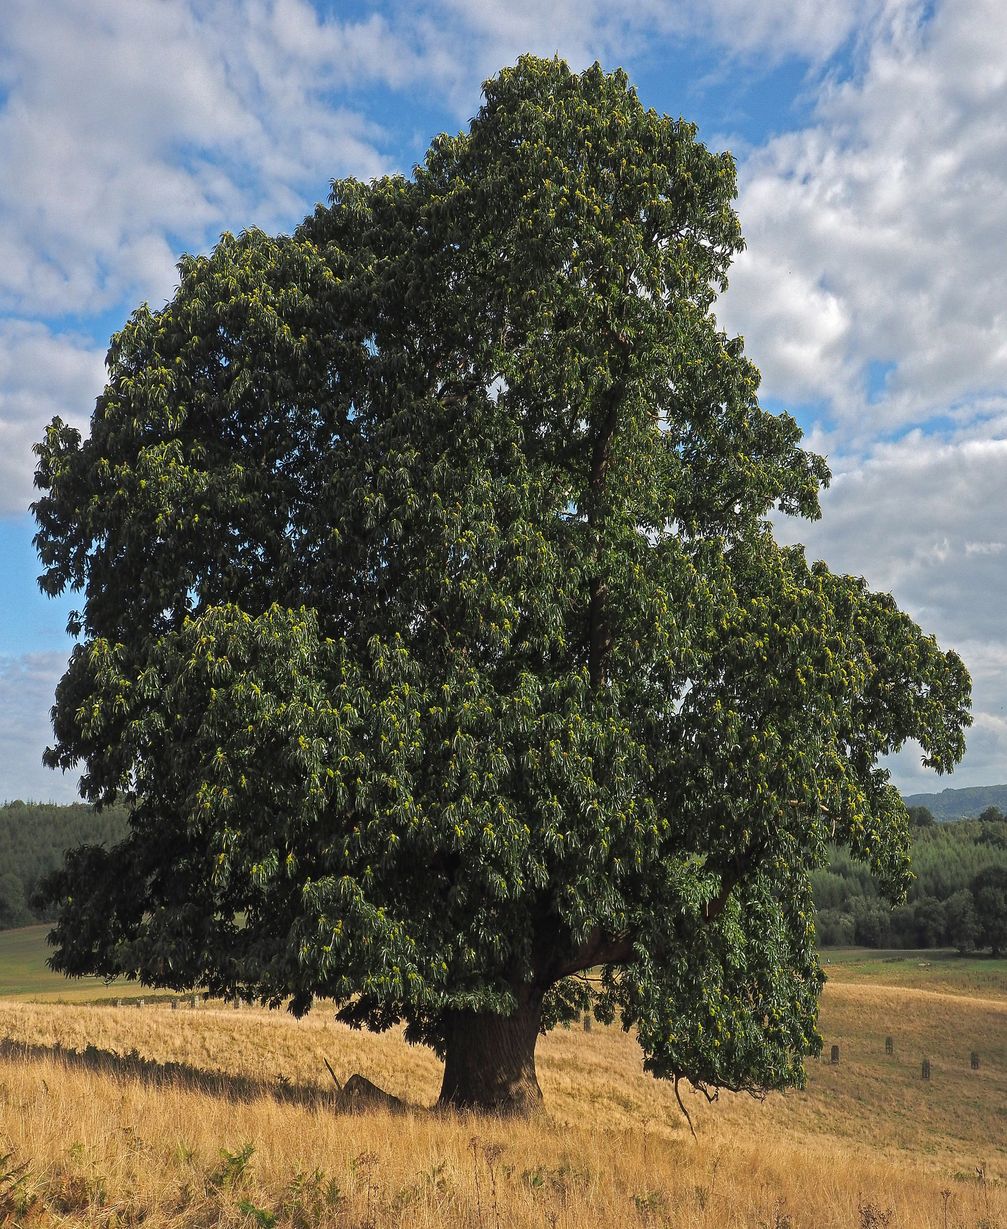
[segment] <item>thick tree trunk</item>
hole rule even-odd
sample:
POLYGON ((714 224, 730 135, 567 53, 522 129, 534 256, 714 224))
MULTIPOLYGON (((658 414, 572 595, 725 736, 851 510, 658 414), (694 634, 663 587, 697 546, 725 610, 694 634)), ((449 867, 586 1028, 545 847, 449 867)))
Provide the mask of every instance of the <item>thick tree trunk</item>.
POLYGON ((477 1109, 488 1113, 527 1116, 542 1110, 543 1102, 535 1067, 535 1051, 542 1009, 541 998, 529 996, 512 1016, 505 1017, 488 1013, 452 1012, 447 1022, 446 1060, 442 1087, 438 1104, 443 1107, 477 1109))

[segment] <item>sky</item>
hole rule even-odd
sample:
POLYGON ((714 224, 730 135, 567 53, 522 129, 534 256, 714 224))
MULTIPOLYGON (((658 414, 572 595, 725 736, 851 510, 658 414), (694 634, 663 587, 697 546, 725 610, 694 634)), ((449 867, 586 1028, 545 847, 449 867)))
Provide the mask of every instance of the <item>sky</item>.
POLYGON ((736 155, 739 172, 738 210, 747 242, 716 313, 763 373, 762 404, 793 413, 834 472, 819 523, 781 523, 778 536, 885 591, 971 668, 975 711, 965 760, 943 779, 922 768, 912 745, 888 762, 896 784, 906 792, 1007 782, 1007 523, 1007 31, 998 0, 730 0, 390 0, 386 3, 256 0, 5 0, 0 48, 0 799, 74 800, 78 782, 42 767, 53 694, 70 650, 64 623, 74 600, 41 597, 32 542, 33 444, 56 413, 84 431, 103 381, 108 340, 140 302, 161 306, 172 296, 180 254, 207 251, 224 230, 289 231, 327 192, 331 178, 409 172, 438 132, 463 130, 480 105, 480 84, 525 51, 627 70, 645 105, 698 123, 700 140, 736 155))

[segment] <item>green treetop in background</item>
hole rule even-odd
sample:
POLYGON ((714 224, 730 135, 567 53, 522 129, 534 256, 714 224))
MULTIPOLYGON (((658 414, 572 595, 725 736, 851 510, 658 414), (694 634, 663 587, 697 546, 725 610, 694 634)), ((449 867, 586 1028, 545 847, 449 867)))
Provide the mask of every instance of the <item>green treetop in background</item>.
POLYGON ((876 760, 914 737, 939 771, 962 756, 969 676, 885 596, 774 543, 770 511, 816 517, 826 463, 802 449, 794 420, 759 409, 757 371, 711 313, 740 247, 733 160, 696 142, 694 126, 643 109, 625 76, 526 57, 491 81, 469 132, 437 138, 414 176, 342 182, 291 237, 225 236, 210 256, 182 260, 179 290, 162 311, 141 307, 111 344, 108 381, 85 440, 57 419, 38 448, 38 543, 46 591, 82 590, 77 647, 57 693, 52 766, 81 767, 89 800, 130 799, 130 836, 110 851, 80 849, 48 887, 61 907, 52 966, 67 973, 123 974, 176 990, 196 985, 305 1010, 319 995, 336 1001, 340 1018, 378 1030, 399 1024, 446 1059, 442 1103, 524 1111, 540 1101, 533 1056, 537 1034, 585 1006, 584 971, 601 969, 595 1012, 635 1028, 650 1071, 705 1086, 756 1090, 798 1083, 813 1051, 819 988, 808 877, 834 833, 896 894, 907 882, 907 811, 876 760))

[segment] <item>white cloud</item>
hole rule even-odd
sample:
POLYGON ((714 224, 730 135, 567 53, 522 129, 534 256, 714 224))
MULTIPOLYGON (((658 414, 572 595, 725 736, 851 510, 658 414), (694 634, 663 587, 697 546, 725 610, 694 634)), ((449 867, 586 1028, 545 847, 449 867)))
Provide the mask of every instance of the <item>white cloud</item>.
MULTIPOLYGON (((739 207, 750 250, 739 262, 723 314, 727 327, 745 333, 748 351, 764 373, 764 392, 783 400, 825 404, 824 422, 812 433, 811 446, 832 452, 835 481, 823 500, 822 522, 781 526, 781 536, 805 541, 812 557, 824 557, 833 569, 866 576, 873 588, 889 591, 943 646, 959 651, 973 675, 974 718, 966 756, 950 785, 1007 781, 1007 651, 1002 647, 1003 612, 1007 607, 1003 479, 1007 464, 1007 309, 1002 288, 1007 282, 1007 132, 1002 119, 1007 98, 1007 34, 990 0, 958 0, 940 5, 928 22, 921 4, 888 11, 880 36, 867 47, 860 75, 824 90, 813 127, 773 139, 744 163, 739 207), (912 426, 938 418, 940 439, 912 426), (884 375, 883 386, 871 388, 872 364, 879 364, 884 375), (898 442, 878 442, 901 428, 898 442)), ((919 765, 919 748, 910 747, 888 765, 906 791, 931 790, 949 784, 919 765)))
POLYGON ((73 333, 59 333, 60 319, 85 321, 106 311, 127 310, 144 298, 158 305, 172 294, 179 251, 205 248, 223 231, 258 224, 274 230, 296 223, 333 177, 347 172, 366 177, 386 169, 380 127, 333 102, 333 91, 380 82, 397 86, 419 71, 416 55, 378 16, 352 21, 322 20, 305 0, 95 1, 84 6, 69 0, 9 0, 4 6, 0 61, 0 311, 7 315, 0 325, 0 515, 23 511, 31 497, 32 445, 55 412, 85 430, 94 398, 103 385, 103 352, 73 333))
MULTIPOLYGON (((7 0, 0 56, 0 306, 10 319, 0 330, 0 514, 21 510, 30 497, 31 445, 54 412, 83 424, 101 384, 100 354, 76 337, 59 338, 54 328, 61 317, 81 319, 148 299, 156 305, 171 295, 179 250, 206 247, 222 229, 258 224, 273 230, 294 223, 335 174, 367 176, 388 168, 382 129, 338 101, 355 98, 370 85, 450 98, 471 114, 481 79, 526 49, 567 54, 576 65, 643 47, 655 36, 705 36, 739 52, 829 54, 881 0, 810 6, 799 0, 777 0, 742 15, 737 0, 613 4, 564 0, 553 7, 522 0, 510 6, 443 0, 345 19, 323 16, 305 0, 135 0, 53 1, 7 0)), ((794 361, 803 367, 819 352, 817 336, 794 361)), ((815 316, 821 327, 843 328, 824 311, 815 316)))
POLYGON ((0 800, 22 800, 70 802, 79 800, 76 774, 55 772, 42 766, 40 756, 53 737, 48 715, 57 681, 66 668, 66 653, 35 653, 22 656, 0 656, 0 800))
POLYGON ((709 39, 736 53, 759 56, 765 63, 795 55, 814 62, 824 61, 864 30, 887 6, 883 0, 825 0, 821 3, 810 3, 806 0, 767 0, 757 5, 748 0, 653 0, 641 10, 652 15, 667 28, 678 29, 709 39))
MULTIPOLYGON (((898 443, 880 448, 865 462, 848 461, 823 497, 823 520, 812 524, 789 519, 777 527, 780 539, 805 542, 810 558, 824 558, 834 571, 865 576, 873 589, 889 592, 944 647, 958 651, 972 674, 975 723, 968 735, 968 755, 955 773, 951 785, 984 784, 1007 781, 1007 654, 1003 634, 1007 595, 1007 526, 1004 519, 1004 475, 1007 470, 1007 437, 940 441, 915 432, 898 443)), ((919 752, 911 749, 895 760, 896 781, 909 791, 939 788, 936 775, 919 767, 919 752)))
POLYGON ((773 139, 744 163, 739 207, 750 250, 739 260, 724 310, 726 324, 746 336, 749 352, 764 372, 766 392, 792 401, 827 402, 827 415, 842 424, 848 446, 866 443, 879 432, 954 410, 960 418, 982 411, 980 396, 1007 388, 1007 213, 1002 206, 1007 192, 1007 28, 995 0, 945 0, 928 20, 922 3, 889 10, 856 78, 829 85, 819 100, 815 126, 773 139), (867 395, 871 363, 892 364, 884 388, 867 395))
POLYGON ((158 0, 97 0, 84 6, 65 0, 39 5, 27 0, 9 0, 4 9, 4 48, 0 77, 6 96, 0 111, 0 221, 0 308, 28 315, 95 312, 125 299, 163 300, 171 291, 178 245, 202 246, 224 228, 258 224, 272 228, 298 221, 305 199, 324 195, 329 178, 350 172, 366 177, 383 171, 388 163, 378 150, 382 130, 356 113, 333 105, 332 91, 377 82, 398 85, 418 70, 416 56, 377 16, 354 22, 323 21, 304 0, 163 3, 158 0))
POLYGON ((811 525, 789 520, 781 531, 798 537, 840 571, 865 575, 874 588, 893 592, 905 608, 940 636, 958 642, 968 639, 995 639, 1003 629, 1003 609, 1007 608, 1007 569, 1001 556, 1007 531, 1003 519, 1004 474, 1007 469, 1007 438, 940 441, 915 431, 896 444, 878 447, 869 459, 840 461, 830 490, 823 495, 823 520, 811 525))
MULTIPOLYGON (((638 0, 634 3, 605 0, 560 0, 548 5, 536 0, 514 0, 505 6, 493 0, 439 0, 429 12, 441 11, 443 21, 463 27, 470 42, 469 56, 486 75, 523 52, 562 55, 578 68, 599 58, 610 67, 653 49, 657 40, 696 40, 719 47, 731 56, 758 59, 762 68, 793 56, 819 65, 859 36, 887 9, 902 8, 907 0, 828 0, 817 4, 802 0, 764 0, 755 6, 748 0, 638 0)), ((468 66, 463 63, 458 66, 459 77, 468 66)))
POLYGON ((30 449, 41 436, 45 425, 56 414, 86 433, 92 402, 105 383, 104 349, 98 350, 81 339, 64 334, 57 336, 41 323, 0 319, 0 515, 23 514, 34 497, 32 482, 35 459, 30 449))

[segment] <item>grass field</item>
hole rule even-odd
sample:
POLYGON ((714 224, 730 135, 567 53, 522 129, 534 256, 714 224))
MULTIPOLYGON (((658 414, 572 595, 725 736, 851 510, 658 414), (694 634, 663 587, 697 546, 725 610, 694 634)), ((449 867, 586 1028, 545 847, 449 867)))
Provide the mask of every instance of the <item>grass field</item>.
POLYGON ((875 950, 860 948, 840 948, 823 951, 822 957, 829 979, 835 982, 898 986, 939 991, 945 993, 1007 998, 1007 959, 994 959, 987 955, 962 956, 951 950, 875 950))
MULTIPOLYGON (((755 1100, 725 1095, 715 1106, 682 1091, 698 1134, 693 1140, 669 1085, 644 1075, 636 1043, 616 1028, 558 1030, 540 1043, 540 1075, 550 1115, 544 1122, 516 1123, 430 1114, 441 1070, 429 1051, 405 1046, 398 1035, 355 1034, 317 1010, 299 1022, 282 1013, 203 1006, 197 1010, 0 1001, 0 1220, 37 1225, 260 1226, 449 1229, 577 1229, 612 1225, 765 1229, 877 1229, 903 1227, 1007 1229, 1007 993, 971 991, 969 962, 946 962, 944 991, 909 983, 931 976, 914 955, 900 962, 862 953, 832 954, 820 1023, 827 1046, 840 1045, 840 1063, 811 1062, 807 1090, 755 1100), (417 1107, 402 1115, 341 1112, 324 1060, 343 1078, 357 1070, 417 1107), (932 1061, 931 1081, 919 1078, 924 1056, 932 1061), (969 1067, 970 1050, 980 1053, 980 1070, 969 1067), (894 985, 880 980, 894 968, 894 985)), ((40 930, 0 936, 0 981, 26 996, 61 994, 48 980, 17 981, 17 962, 4 969, 8 944, 31 973, 33 941, 44 955, 40 930)), ((100 981, 95 998, 116 998, 100 981)))
POLYGON ((44 924, 0 932, 0 998, 24 1001, 102 1004, 113 1004, 118 999, 138 999, 167 1001, 176 996, 143 988, 134 982, 122 980, 111 983, 91 977, 69 979, 50 970, 45 964, 51 950, 45 940, 50 927, 44 924))
MULTIPOLYGON (((832 948, 821 953, 829 979, 834 983, 883 985, 935 990, 952 994, 1007 998, 1007 960, 974 955, 963 957, 950 950, 877 950, 861 948, 832 948)), ((49 970, 45 963, 50 951, 46 943, 47 925, 39 925, 0 932, 0 997, 31 1001, 111 1003, 120 998, 154 997, 166 1000, 173 996, 148 990, 128 981, 108 983, 96 978, 68 979, 49 970)))
POLYGON ((46 968, 45 961, 51 951, 44 940, 49 928, 46 924, 0 932, 0 998, 35 999, 61 999, 67 1001, 91 1000, 102 997, 112 998, 132 993, 134 988, 122 989, 108 987, 101 979, 92 978, 68 980, 46 968))

